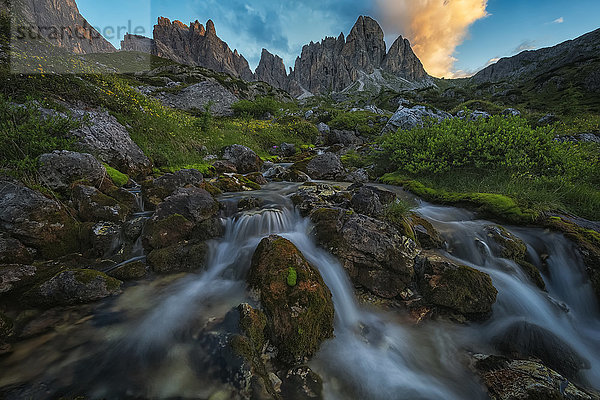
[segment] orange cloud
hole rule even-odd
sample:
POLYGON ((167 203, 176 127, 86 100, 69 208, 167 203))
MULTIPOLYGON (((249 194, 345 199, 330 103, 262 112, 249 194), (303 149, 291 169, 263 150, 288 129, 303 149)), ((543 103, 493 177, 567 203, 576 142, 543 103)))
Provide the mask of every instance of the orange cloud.
POLYGON ((465 39, 468 33, 468 29, 474 22, 487 16, 487 0, 377 0, 385 19, 386 26, 392 25, 404 36, 409 39, 415 52, 430 75, 438 77, 453 77, 453 67, 456 60, 453 55, 456 49, 465 39))

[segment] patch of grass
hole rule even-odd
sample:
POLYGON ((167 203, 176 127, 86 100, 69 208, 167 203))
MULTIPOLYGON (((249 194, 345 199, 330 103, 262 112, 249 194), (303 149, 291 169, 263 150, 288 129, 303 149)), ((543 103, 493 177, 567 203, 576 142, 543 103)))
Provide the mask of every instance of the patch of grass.
POLYGON ((39 109, 40 105, 30 100, 22 105, 15 105, 0 95, 0 146, 0 169, 9 170, 18 176, 34 174, 37 170, 39 155, 57 150, 72 149, 73 140, 65 137, 65 133, 80 126, 79 124, 68 117, 57 116, 44 116, 39 109))
POLYGON ((369 165, 370 161, 369 157, 362 155, 358 154, 355 150, 352 150, 347 153, 341 156, 340 158, 342 162, 345 167, 356 168, 362 168, 369 165))
POLYGON ((103 163, 104 166, 108 175, 116 186, 122 187, 128 183, 129 179, 128 175, 125 174, 112 167, 105 163, 103 163))
POLYGON ((343 112, 339 111, 337 112, 333 112, 334 116, 329 122, 329 126, 333 129, 346 130, 358 132, 360 134, 368 136, 375 136, 379 134, 385 125, 387 123, 382 121, 382 116, 368 111, 343 112))
POLYGON ((241 100, 233 104, 232 108, 237 116, 248 116, 256 118, 261 118, 268 114, 275 115, 285 106, 271 97, 258 97, 252 101, 250 100, 241 100))

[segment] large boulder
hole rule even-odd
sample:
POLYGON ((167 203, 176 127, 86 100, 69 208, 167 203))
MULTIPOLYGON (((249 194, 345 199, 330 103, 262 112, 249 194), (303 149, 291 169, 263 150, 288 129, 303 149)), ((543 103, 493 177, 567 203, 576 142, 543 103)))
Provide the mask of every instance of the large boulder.
POLYGON ((77 138, 77 146, 82 150, 93 154, 106 163, 131 176, 145 175, 151 171, 151 162, 139 147, 131 138, 126 128, 118 122, 116 118, 107 111, 87 111, 73 108, 72 113, 75 118, 81 119, 84 123, 82 127, 73 131, 71 135, 77 138))
POLYGON ((587 400, 598 399, 597 395, 593 396, 578 388, 557 372, 536 361, 524 360, 512 360, 498 356, 474 354, 473 368, 477 374, 481 376, 483 382, 487 388, 490 399, 495 400, 539 400, 544 399, 555 400, 587 400))
POLYGON ((177 189, 192 186, 201 187, 204 181, 203 174, 197 170, 193 169, 184 169, 173 173, 167 173, 155 179, 148 180, 142 183, 142 189, 144 201, 146 203, 155 206, 161 202, 167 197, 173 194, 177 189))
POLYGON ((537 325, 524 321, 519 321, 512 324, 501 333, 493 338, 492 342, 497 349, 507 356, 518 358, 536 358, 542 361, 546 365, 570 379, 574 378, 581 369, 590 368, 589 362, 582 357, 577 352, 561 339, 551 332, 537 325))
POLYGON ((427 107, 422 105, 418 105, 411 108, 400 106, 390 119, 382 132, 391 132, 399 129, 408 130, 418 127, 422 127, 427 119, 432 119, 439 122, 453 117, 450 114, 440 110, 427 107))
POLYGON ((426 252, 418 257, 417 266, 417 278, 419 290, 427 301, 437 307, 441 307, 441 313, 446 309, 464 316, 468 319, 478 319, 488 316, 492 310, 492 305, 496 302, 497 291, 493 285, 490 277, 485 273, 464 265, 459 265, 448 259, 432 252, 426 252))
POLYGON ((273 235, 262 240, 254 254, 248 278, 249 286, 259 291, 261 304, 267 317, 267 329, 273 344, 278 348, 280 360, 291 363, 302 361, 316 352, 324 340, 333 337, 333 329, 334 309, 331 294, 318 271, 309 264, 297 248, 289 240, 273 235))
POLYGON ((98 271, 86 269, 79 270, 66 270, 59 273, 45 282, 30 290, 27 294, 30 303, 35 305, 50 306, 79 304, 93 302, 120 293, 121 281, 112 278, 98 271))
POLYGON ((32 261, 36 253, 35 249, 25 247, 20 241, 0 232, 0 264, 28 263, 32 261))
POLYGON ((174 214, 178 214, 183 216, 190 221, 197 224, 205 221, 210 218, 214 217, 219 211, 219 203, 214 199, 210 193, 203 189, 195 187, 189 187, 187 188, 181 188, 176 191, 157 207, 154 218, 158 220, 166 218, 174 214))
POLYGON ((64 190, 69 188, 72 183, 79 181, 85 181, 94 186, 98 187, 102 185, 103 181, 110 179, 107 174, 104 166, 90 154, 69 151, 63 150, 41 155, 39 159, 39 172, 40 178, 44 184, 54 190, 64 190))
POLYGON ((296 153, 296 147, 294 144, 290 143, 282 143, 282 144, 278 146, 274 146, 269 152, 270 152, 270 154, 282 157, 291 157, 295 155, 296 153))
POLYGON ((344 146, 359 145, 364 143, 364 140, 353 131, 343 130, 339 130, 333 129, 325 134, 325 144, 330 145, 340 144, 344 146))
POLYGON ((0 229, 27 246, 36 249, 41 256, 47 258, 53 258, 74 252, 79 251, 79 223, 75 220, 70 212, 57 202, 47 198, 40 193, 25 186, 18 182, 7 180, 0 180, 0 229))
POLYGON ((315 157, 306 164, 306 173, 313 179, 323 180, 330 179, 335 179, 345 171, 339 156, 333 153, 324 153, 315 157))
POLYGON ((235 144, 234 145, 228 146, 224 149, 223 158, 235 164, 238 173, 242 174, 260 171, 263 162, 256 153, 247 147, 235 144))
POLYGON ((239 100, 234 94, 216 81, 208 80, 185 87, 179 91, 161 92, 157 92, 153 95, 160 100, 166 105, 173 108, 192 111, 204 110, 205 106, 210 106, 210 113, 217 116, 232 116, 234 112, 231 106, 239 100))
POLYGON ((200 270, 206 267, 207 256, 208 252, 208 246, 205 242, 197 241, 190 242, 184 241, 168 247, 155 249, 149 253, 147 259, 148 263, 156 273, 162 273, 189 272, 200 270))
POLYGON ((73 206, 78 210, 81 221, 104 221, 117 222, 124 221, 130 210, 126 205, 120 203, 112 197, 108 196, 92 186, 78 185, 73 190, 72 199, 73 197, 73 206))
POLYGON ((15 264, 5 265, 0 266, 0 295, 7 293, 19 288, 24 285, 29 283, 31 279, 35 277, 37 270, 36 266, 15 264))
POLYGON ((370 216, 375 217, 381 214, 384 210, 384 206, 385 206, 393 202, 396 198, 396 196, 393 192, 371 186, 359 186, 353 193, 351 201, 351 206, 356 212, 370 216))
POLYGON ((355 284, 364 287, 380 297, 391 298, 398 296, 410 283, 414 275, 414 260, 419 252, 414 241, 400 234, 395 227, 382 221, 344 209, 329 207, 323 207, 313 211, 310 215, 318 242, 339 258, 355 284))

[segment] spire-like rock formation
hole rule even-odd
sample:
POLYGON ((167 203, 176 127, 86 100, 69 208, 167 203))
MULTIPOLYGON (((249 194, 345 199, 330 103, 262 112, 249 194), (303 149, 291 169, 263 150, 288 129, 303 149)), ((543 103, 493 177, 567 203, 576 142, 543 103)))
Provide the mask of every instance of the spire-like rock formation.
POLYGON ((386 72, 396 76, 399 76, 412 81, 419 81, 427 78, 428 76, 423 67, 422 63, 413 51, 408 39, 403 39, 400 35, 390 48, 382 63, 382 69, 386 72))
MULTIPOLYGON (((193 22, 188 26, 177 20, 172 22, 167 18, 160 17, 153 33, 152 54, 184 64, 200 66, 224 73, 250 81, 254 79, 254 75, 250 69, 247 60, 237 52, 232 52, 228 45, 217 36, 215 25, 212 20, 208 20, 205 27, 197 21, 193 22)), ((127 49, 139 47, 137 43, 132 43, 132 39, 139 43, 139 39, 128 36, 121 47, 127 49)))
MULTIPOLYGON (((24 22, 31 28, 35 30, 48 41, 54 45, 76 54, 101 53, 113 52, 117 50, 95 29, 89 23, 80 13, 76 4, 75 0, 13 0, 12 9, 15 14, 20 16, 19 23, 24 22)), ((13 27, 16 32, 20 27, 13 27)))
POLYGON ((283 60, 278 56, 273 55, 265 49, 262 49, 262 52, 260 62, 255 72, 255 76, 257 80, 269 83, 273 86, 280 88, 287 88, 288 84, 288 79, 285 66, 283 60))
POLYGON ((372 73, 374 69, 379 68, 386 53, 386 47, 383 30, 375 20, 369 17, 360 16, 348 36, 342 52, 343 57, 354 67, 367 73, 372 73))

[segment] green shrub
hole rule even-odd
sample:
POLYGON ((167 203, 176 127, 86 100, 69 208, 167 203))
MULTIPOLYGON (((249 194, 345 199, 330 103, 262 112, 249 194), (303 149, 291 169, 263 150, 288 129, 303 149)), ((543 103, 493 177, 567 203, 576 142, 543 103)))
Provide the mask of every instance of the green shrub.
POLYGON ((368 165, 370 161, 368 157, 358 154, 354 149, 345 154, 340 157, 342 162, 345 167, 356 168, 362 168, 368 165))
POLYGON ((337 112, 333 118, 329 122, 329 126, 333 129, 355 131, 363 135, 372 136, 378 135, 386 124, 382 121, 382 116, 368 111, 357 111, 353 112, 337 112))
POLYGON ((40 105, 30 100, 24 105, 15 105, 0 95, 0 147, 0 169, 7 169, 19 174, 31 174, 37 170, 39 155, 57 150, 68 150, 72 148, 73 139, 66 138, 65 134, 81 125, 68 117, 58 116, 52 116, 44 117, 39 109, 40 105))
POLYGON ((116 186, 122 187, 128 183, 129 179, 128 175, 122 173, 116 169, 111 167, 107 164, 103 163, 104 166, 108 175, 116 186))
POLYGON ((246 100, 241 100, 233 104, 232 108, 237 116, 244 116, 244 115, 257 118, 261 118, 268 113, 274 115, 279 111, 282 106, 281 104, 271 97, 257 97, 254 101, 246 100))

